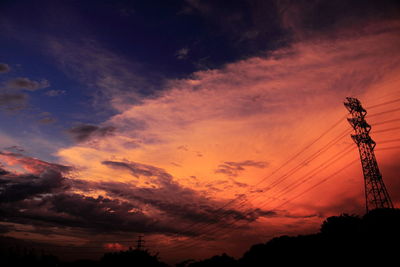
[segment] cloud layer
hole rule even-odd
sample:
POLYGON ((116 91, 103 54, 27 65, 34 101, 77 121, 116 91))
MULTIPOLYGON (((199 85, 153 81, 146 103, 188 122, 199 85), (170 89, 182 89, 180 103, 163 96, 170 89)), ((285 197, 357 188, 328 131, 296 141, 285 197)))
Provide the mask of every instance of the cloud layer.
MULTIPOLYGON (((180 218, 182 225, 188 220, 213 224, 218 208, 203 199, 209 199, 217 203, 226 203, 240 196, 231 206, 239 210, 227 211, 221 225, 234 218, 244 218, 238 222, 231 221, 236 228, 249 221, 255 221, 246 232, 250 239, 242 242, 256 242, 260 231, 267 235, 307 231, 318 226, 322 217, 344 212, 360 214, 363 210, 363 181, 359 165, 346 165, 359 157, 349 136, 351 130, 344 117, 347 113, 342 103, 346 96, 358 96, 366 107, 400 97, 398 79, 400 58, 397 53, 400 46, 398 22, 368 25, 360 35, 333 39, 328 36, 302 41, 264 56, 255 57, 229 64, 222 68, 195 72, 189 79, 169 80, 164 91, 131 106, 124 104, 118 107, 121 112, 103 123, 117 129, 112 136, 102 136, 95 147, 81 144, 60 150, 58 154, 65 164, 80 167, 78 177, 89 182, 101 181, 103 190, 120 197, 149 205, 157 218, 163 217, 180 218), (318 137, 318 142, 292 160, 288 160, 318 137), (141 189, 122 189, 117 183, 130 183, 141 189), (328 144, 333 144, 323 153, 319 150, 328 144), (330 176, 341 168, 345 168, 336 176, 330 176), (329 128, 333 129, 320 138, 321 134, 329 128)), ((389 149, 376 152, 387 183, 396 192, 395 171, 384 166, 393 166, 395 153, 389 149)), ((385 127, 376 123, 385 120, 385 115, 375 115, 369 121, 377 133, 372 136, 378 143, 395 137, 395 132, 379 133, 385 127)), ((240 248, 233 242, 228 245, 221 241, 214 241, 221 246, 236 252, 240 248)), ((370 114, 376 114, 392 106, 371 109, 370 114)), ((394 112, 386 116, 394 118, 400 114, 394 112)), ((235 233, 227 237, 237 241, 235 233)), ((395 204, 400 201, 394 193, 395 204)), ((211 229, 197 226, 193 229, 211 229)))
MULTIPOLYGON (((342 104, 346 96, 358 96, 366 107, 371 106, 368 120, 373 127, 372 135, 379 145, 397 137, 396 132, 386 131, 382 121, 398 119, 400 112, 383 113, 395 105, 375 106, 399 98, 400 53, 400 25, 398 21, 372 22, 344 30, 337 26, 318 25, 297 16, 302 6, 291 5, 282 18, 274 17, 273 23, 282 23, 298 35, 295 43, 273 51, 267 49, 262 53, 226 65, 220 68, 198 71, 186 78, 166 80, 161 90, 155 90, 149 78, 140 76, 141 67, 91 41, 75 42, 50 41, 50 52, 58 58, 62 69, 96 91, 95 101, 106 99, 118 113, 97 126, 92 124, 79 124, 66 131, 76 143, 56 152, 62 164, 54 164, 15 153, 1 151, 0 187, 1 217, 14 227, 4 227, 0 230, 17 237, 51 231, 67 237, 93 239, 109 234, 118 237, 143 233, 162 245, 201 240, 205 247, 197 246, 195 254, 207 249, 209 242, 230 252, 237 252, 248 244, 267 239, 273 235, 307 232, 318 226, 322 217, 343 213, 363 213, 363 180, 359 165, 346 165, 359 157, 349 135, 351 130, 345 119, 346 111, 342 104), (310 25, 310 31, 304 31, 305 25, 310 25), (343 168, 338 176, 330 176, 343 168), (327 26, 331 34, 323 33, 327 26), (30 224, 34 229, 25 229, 30 224)), ((377 157, 394 202, 399 205, 398 163, 396 150, 377 150, 377 157)), ((238 43, 264 40, 269 34, 258 32, 247 25, 245 17, 233 17, 227 20, 241 22, 240 30, 225 24, 220 26, 227 32, 231 32, 238 43)), ((26 78, 17 78, 6 83, 9 90, 35 91, 48 86, 48 81, 36 81, 26 78)), ((198 12, 212 20, 218 17, 213 4, 187 0, 188 12, 198 12)), ((25 94, 8 92, 0 96, 0 105, 25 102, 25 94)), ((188 50, 176 54, 183 59, 193 53, 188 50)), ((46 95, 55 96, 58 92, 48 91, 46 95)), ((340 17, 340 12, 335 12, 334 18, 340 17)), ((262 26, 268 22, 256 20, 262 26)))
POLYGON ((105 231, 109 234, 128 233, 141 233, 170 235, 175 234, 194 236, 199 235, 198 230, 182 231, 183 226, 190 223, 202 223, 221 224, 235 218, 242 220, 254 220, 263 214, 255 210, 253 216, 248 216, 240 210, 225 210, 231 214, 229 218, 214 218, 219 203, 206 198, 194 190, 180 186, 171 175, 156 167, 133 162, 124 162, 108 161, 101 163, 112 169, 127 169, 136 179, 149 178, 143 185, 140 181, 132 182, 91 182, 80 179, 73 179, 66 177, 74 170, 69 167, 57 164, 50 163, 11 152, 1 152, 0 156, 2 161, 10 168, 21 167, 26 171, 22 174, 12 170, 0 169, 0 199, 2 203, 1 212, 3 220, 9 223, 33 225, 42 228, 46 226, 77 229, 82 232, 77 236, 92 234, 101 236, 105 231))

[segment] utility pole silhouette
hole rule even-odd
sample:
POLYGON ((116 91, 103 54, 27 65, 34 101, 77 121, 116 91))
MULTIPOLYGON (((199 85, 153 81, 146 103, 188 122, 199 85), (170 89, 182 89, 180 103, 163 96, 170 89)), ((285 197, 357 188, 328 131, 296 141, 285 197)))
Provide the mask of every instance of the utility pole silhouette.
POLYGON ((145 236, 139 235, 137 241, 136 240, 137 245, 136 246, 136 250, 142 250, 144 248, 144 244, 145 242, 143 238, 145 236))
POLYGON ((362 106, 360 101, 356 98, 347 97, 344 104, 350 113, 351 117, 347 119, 353 128, 355 133, 351 135, 352 138, 357 145, 358 146, 361 162, 364 178, 366 205, 367 212, 374 209, 383 208, 394 208, 391 200, 382 178, 382 176, 379 170, 374 151, 376 144, 371 138, 369 134, 371 127, 366 121, 365 118, 367 111, 362 106))

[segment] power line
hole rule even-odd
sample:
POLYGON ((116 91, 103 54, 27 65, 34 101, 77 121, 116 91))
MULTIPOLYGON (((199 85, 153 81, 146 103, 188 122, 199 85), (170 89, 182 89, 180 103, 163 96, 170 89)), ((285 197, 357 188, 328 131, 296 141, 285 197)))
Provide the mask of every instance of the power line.
MULTIPOLYGON (((358 160, 355 160, 326 178, 299 194, 283 203, 278 206, 279 207, 288 203, 289 202, 294 200, 308 192, 314 188, 325 182, 333 177, 356 162, 358 160)), ((394 109, 396 110, 391 110, 382 112, 371 116, 370 117, 388 113, 396 111, 400 109, 394 109)), ((390 131, 399 129, 400 127, 398 128, 393 128, 381 130, 376 131, 375 133, 390 131)), ((394 139, 392 140, 388 140, 384 142, 395 142, 400 140, 400 139, 394 139)), ((395 120, 391 120, 380 123, 378 124, 382 124, 397 121, 395 120)), ((288 161, 292 160, 301 154, 301 152, 297 154, 292 158, 288 161)), ((255 185, 251 186, 253 187, 257 186, 263 182, 263 180, 260 181, 260 182, 255 185)), ((400 148, 400 147, 390 147, 386 149, 393 149, 400 148)), ((285 192, 285 187, 284 189, 279 192, 285 192)), ((280 168, 281 170, 282 166, 277 170, 276 169, 275 174, 280 168)), ((382 148, 378 150, 383 150, 387 148, 382 148)), ((301 185, 304 182, 300 182, 301 185)), ((233 201, 240 199, 238 198, 233 201)), ((248 224, 250 223, 252 222, 248 222, 248 224)), ((274 181, 277 182, 278 180, 274 181)), ((377 106, 376 104, 375 107, 377 106)), ((231 203, 233 202, 232 200, 231 203)))
MULTIPOLYGON (((387 121, 380 124, 388 123, 396 120, 389 120, 391 121, 387 121)), ((234 211, 228 211, 228 215, 234 213, 234 211)), ((233 200, 235 201, 231 201, 230 203, 227 204, 230 204, 237 200, 238 199, 240 198, 236 198, 236 199, 233 200)), ((247 199, 246 199, 242 201, 242 203, 248 201, 247 199)), ((257 185, 261 183, 263 181, 261 180, 260 182, 256 184, 257 185)), ((325 132, 322 136, 326 134, 326 133, 329 131, 325 132)), ((279 181, 274 181, 279 183, 281 182, 279 181)), ((253 186, 254 188, 255 186, 255 185, 253 186)), ((314 141, 313 143, 315 143, 314 141)), ((239 204, 241 204, 240 202, 239 204)))
POLYGON ((400 121, 400 119, 398 118, 394 119, 378 122, 376 123, 370 123, 373 124, 374 126, 379 125, 385 124, 387 123, 396 122, 400 121))
MULTIPOLYGON (((325 132, 315 140, 307 146, 301 151, 296 154, 287 161, 279 168, 272 173, 268 176, 264 178, 254 185, 251 187, 255 187, 262 183, 267 179, 272 176, 280 170, 283 169, 284 165, 289 163, 295 159, 299 156, 306 150, 318 141, 330 131, 332 129, 327 129, 329 130, 325 132)), ((376 133, 390 131, 400 129, 400 127, 396 128, 392 128, 386 129, 379 131, 379 130, 373 133, 376 133)), ((394 110, 385 111, 382 113, 376 114, 369 116, 369 117, 383 114, 396 111, 400 109, 396 109, 394 110)), ((396 147, 390 147, 386 149, 394 149, 398 147, 396 147)), ((239 200, 242 198, 236 198, 232 203, 237 200, 239 200)), ((388 122, 392 122, 397 120, 388 120, 390 121, 385 121, 388 122)), ((384 150, 387 148, 381 148, 378 150, 384 150)), ((290 176, 282 176, 286 179, 290 176)), ((278 183, 273 186, 275 186, 281 183, 282 182, 278 182, 278 183)), ((394 142, 398 140, 394 139, 394 140, 390 140, 394 142)), ((384 124, 384 122, 380 123, 378 124, 384 124)), ((383 103, 382 103, 378 105, 383 105, 383 103)), ((276 183, 279 180, 275 180, 276 183)), ((121 242, 126 242, 124 241, 118 241, 121 242)), ((223 207, 223 208, 227 206, 228 205, 224 206, 223 207)), ((125 241, 128 242, 132 242, 130 241, 125 241)), ((336 126, 337 125, 333 126, 336 127, 336 126)), ((293 169, 294 168, 290 169, 293 170, 293 169)))
MULTIPOLYGON (((131 242, 131 240, 127 241, 119 240, 106 240, 110 242, 112 241, 117 242, 131 242)), ((382 148, 378 150, 395 149, 396 149, 400 148, 400 147, 392 147, 388 148, 382 148)), ((393 140, 389 140, 387 141, 394 142, 400 140, 398 139, 391 139, 393 140)), ((73 246, 73 248, 81 248, 81 246, 77 247, 78 246, 73 246)), ((103 248, 104 250, 104 247, 100 247, 98 248, 103 248)), ((60 241, 59 238, 58 241, 60 241)), ((385 142, 384 140, 383 142, 385 142)), ((70 241, 69 239, 68 241, 70 241)), ((95 248, 94 246, 93 248, 95 248)))
POLYGON ((372 115, 367 115, 369 119, 370 118, 378 116, 385 114, 392 113, 398 111, 400 111, 400 108, 395 108, 397 109, 393 109, 389 110, 376 113, 375 113, 372 115))
MULTIPOLYGON (((272 183, 269 187, 267 191, 271 188, 276 186, 285 180, 298 171, 303 168, 305 168, 306 163, 308 163, 312 161, 318 157, 320 155, 325 152, 343 138, 344 138, 349 131, 347 130, 343 132, 337 137, 331 141, 326 145, 310 156, 302 162, 283 175, 281 176, 272 183)), ((222 213, 222 217, 223 216, 229 215, 235 212, 231 210, 229 210, 222 213)), ((250 199, 245 199, 239 203, 240 207, 244 205, 242 204, 246 202, 250 199)), ((212 228, 212 224, 207 225, 206 223, 206 227, 211 226, 212 228)), ((260 195, 259 195, 254 198, 256 199, 260 197, 260 195)), ((199 226, 201 227, 196 230, 199 230, 203 228, 206 228, 199 226)), ((262 192, 265 193, 265 191, 262 192)))
MULTIPOLYGON (((386 121, 389 122, 394 121, 392 120, 390 121, 386 121)), ((394 130, 394 128, 393 128, 389 130, 394 130)), ((387 129, 386 131, 388 131, 387 129)))
MULTIPOLYGON (((300 178, 303 179, 308 176, 310 176, 309 177, 308 181, 310 179, 318 173, 316 172, 318 169, 323 167, 328 164, 332 164, 329 162, 335 161, 335 160, 346 152, 350 146, 347 146, 344 150, 338 153, 320 165, 316 168, 310 171, 310 172, 300 178), (314 171, 314 175, 313 173, 314 171)), ((238 221, 241 221, 238 219, 234 220, 227 224, 222 225, 225 227, 232 225, 238 221)), ((214 233, 219 231, 219 230, 216 226, 215 228, 211 230, 211 233, 214 233)), ((249 215, 255 211, 251 211, 246 215, 249 215)), ((195 238, 198 238, 202 236, 202 235, 199 236, 195 238)), ((210 232, 207 233, 209 236, 210 232)), ((295 188, 291 188, 293 189, 289 191, 291 191, 295 188)), ((195 242, 197 241, 193 241, 191 242, 195 242)), ((269 204, 270 202, 266 203, 269 204)))
POLYGON ((374 131, 372 132, 375 133, 380 133, 387 132, 395 130, 399 130, 400 128, 400 127, 394 127, 392 128, 385 129, 374 131))
MULTIPOLYGON (((318 186, 332 178, 352 165, 358 161, 356 160, 355 160, 350 163, 346 165, 332 174, 328 176, 324 179, 316 184, 307 189, 301 193, 279 205, 276 206, 271 210, 275 210, 282 207, 283 206, 298 198, 318 186)), ((243 224, 239 226, 237 226, 237 225, 232 228, 225 228, 225 232, 222 234, 228 234, 226 233, 231 232, 248 225, 254 221, 248 221, 243 224)), ((184 246, 184 248, 188 248, 193 246, 193 244, 190 244, 192 245, 184 246)), ((261 206, 262 208, 266 206, 265 204, 261 206)), ((200 240, 196 242, 201 242, 200 240)))
POLYGON ((400 149, 400 146, 394 146, 392 147, 385 147, 376 149, 376 151, 391 150, 400 149))
MULTIPOLYGON (((342 169, 339 172, 342 171, 342 170, 347 168, 351 165, 355 163, 358 160, 356 160, 347 165, 342 169)), ((380 150, 392 149, 396 149, 400 148, 400 146, 396 147, 391 147, 379 149, 380 150)), ((400 139, 394 139, 390 140, 385 141, 387 142, 395 142, 400 140, 400 139)), ((324 179, 323 181, 319 182, 316 186, 321 184, 327 180, 329 179, 324 179)), ((337 175, 335 174, 339 173, 337 172, 332 175, 332 176, 337 175)), ((303 194, 309 191, 308 189, 306 192, 302 193, 303 194)), ((396 128, 393 128, 389 130, 393 130, 396 128)), ((310 190, 312 189, 311 187, 310 190)), ((385 142, 384 140, 383 142, 385 142)))
POLYGON ((366 109, 370 109, 368 110, 372 109, 382 106, 386 106, 386 105, 398 102, 400 102, 400 98, 399 98, 397 99, 396 99, 388 101, 378 104, 373 105, 371 106, 367 106, 366 109))
POLYGON ((399 142, 400 141, 400 137, 399 139, 394 139, 383 141, 379 141, 380 144, 387 143, 399 142))
MULTIPOLYGON (((294 155, 276 169, 269 175, 261 179, 260 181, 250 187, 254 188, 259 185, 279 171, 285 167, 291 162, 320 140, 336 127, 344 120, 345 116, 341 118, 320 135, 314 140, 294 155)), ((235 201, 240 200, 240 196, 236 198, 233 198, 235 199, 229 201, 215 211, 215 213, 217 213, 221 211, 228 206, 234 203, 235 201)), ((191 227, 199 224, 200 223, 196 222, 188 226, 185 230, 184 230, 179 233, 184 233, 191 227)), ((250 191, 252 189, 250 189, 246 191, 250 191)))

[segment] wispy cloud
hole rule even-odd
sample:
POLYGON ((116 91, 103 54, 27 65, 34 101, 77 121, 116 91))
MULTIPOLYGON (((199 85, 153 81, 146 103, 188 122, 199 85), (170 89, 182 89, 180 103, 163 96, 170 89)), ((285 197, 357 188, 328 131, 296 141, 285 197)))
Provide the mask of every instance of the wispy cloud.
POLYGON ((0 107, 3 107, 7 109, 8 110, 16 110, 24 108, 27 102, 28 97, 26 94, 18 93, 1 93, 0 96, 0 107))
MULTIPOLYGON (((128 232, 142 231, 152 234, 162 234, 166 239, 170 234, 197 235, 201 232, 191 230, 181 233, 183 227, 198 222, 219 227, 230 221, 253 222, 252 228, 242 228, 255 239, 261 228, 269 235, 279 228, 279 234, 294 231, 291 227, 295 222, 299 229, 306 230, 299 222, 308 218, 311 226, 319 220, 314 214, 326 215, 355 210, 362 206, 362 178, 358 167, 350 169, 327 186, 296 199, 283 208, 276 207, 314 184, 303 177, 311 177, 305 167, 316 166, 329 158, 326 154, 313 163, 308 161, 295 176, 284 175, 284 171, 271 176, 271 171, 286 163, 284 170, 289 170, 295 166, 295 162, 287 163, 287 159, 317 137, 346 113, 341 103, 345 96, 355 95, 368 104, 398 92, 400 34, 398 24, 387 23, 364 29, 359 35, 331 38, 324 35, 306 41, 302 39, 288 47, 228 64, 220 68, 195 72, 188 78, 167 81, 161 91, 155 93, 147 81, 139 75, 140 67, 90 41, 82 44, 58 41, 51 41, 52 52, 67 72, 93 88, 119 112, 100 125, 82 124, 67 130, 77 144, 59 150, 57 154, 64 165, 74 166, 76 171, 68 176, 62 171, 42 161, 16 154, 1 153, 5 165, 21 165, 29 174, 22 176, 5 168, 1 172, 2 190, 10 201, 1 210, 16 222, 62 226, 100 233, 105 231, 128 232), (221 209, 224 204, 238 196, 246 196, 246 202, 221 209), (261 188, 248 188, 262 180, 266 183, 261 188), (299 184, 295 191, 289 191, 292 181, 299 184), (93 147, 87 141, 98 138, 98 145, 93 147), (273 182, 280 177, 288 177, 279 184, 273 182), (252 199, 253 193, 258 194, 259 200, 252 199), (292 213, 283 212, 287 207, 292 213), (20 201, 23 195, 27 201, 20 201)), ((393 154, 379 154, 383 166, 392 166, 385 181, 398 186, 393 154)), ((321 180, 358 154, 347 153, 332 165, 320 170, 315 177, 321 180)), ((322 140, 326 144, 349 125, 344 122, 322 140)), ((331 148, 331 155, 341 150, 346 144, 341 142, 331 148)))
POLYGON ((10 71, 11 69, 9 65, 5 63, 0 63, 0 73, 6 73, 10 71))
POLYGON ((64 90, 48 90, 50 91, 46 91, 45 94, 48 96, 53 97, 63 95, 67 92, 64 90))
POLYGON ((104 137, 112 135, 116 129, 115 127, 109 126, 102 127, 88 124, 82 124, 73 127, 67 130, 67 131, 76 142, 83 142, 95 137, 104 137))
POLYGON ((227 175, 230 176, 237 177, 240 172, 245 170, 245 166, 246 167, 264 168, 268 166, 267 162, 256 161, 250 160, 245 160, 247 161, 237 162, 225 162, 222 164, 218 165, 218 168, 214 171, 217 173, 222 173, 227 175))
POLYGON ((151 72, 147 71, 145 76, 140 74, 144 71, 143 65, 131 61, 111 51, 104 48, 97 42, 93 40, 84 40, 80 42, 53 39, 48 42, 49 50, 64 71, 72 77, 82 82, 93 90, 92 96, 94 100, 94 104, 102 106, 103 108, 111 103, 111 107, 120 109, 127 105, 140 102, 142 97, 153 94, 155 89, 153 81, 159 79, 153 79, 151 72))
POLYGON ((10 111, 14 111, 23 109, 27 107, 29 96, 22 91, 34 91, 51 86, 47 80, 36 81, 25 77, 19 77, 15 78, 9 80, 3 84, 0 88, 0 107, 6 110, 10 111))
MULTIPOLYGON (((316 137, 346 113, 342 105, 343 97, 350 95, 359 96, 366 103, 373 102, 377 96, 395 92, 396 83, 386 84, 385 80, 393 80, 399 70, 399 58, 396 52, 400 43, 397 26, 384 24, 385 31, 381 31, 379 25, 368 30, 368 34, 337 39, 325 38, 294 43, 291 47, 278 50, 263 57, 255 57, 229 64, 222 68, 195 72, 190 78, 169 81, 163 91, 151 98, 145 98, 139 103, 121 108, 122 112, 110 118, 104 125, 112 125, 118 128, 112 138, 101 139, 97 148, 81 145, 59 150, 59 155, 67 164, 85 166, 80 175, 84 177, 96 176, 99 181, 110 182, 110 176, 120 182, 129 181, 141 184, 144 188, 161 187, 154 180, 152 172, 146 165, 165 170, 178 185, 217 200, 229 199, 244 193, 254 184, 284 163, 290 155, 301 149, 303 145, 316 137), (129 140, 141 145, 132 148, 124 146, 129 140), (192 151, 199 151, 203 156, 199 157, 192 151), (221 164, 221 158, 226 160, 221 164)), ((327 204, 335 200, 337 192, 359 204, 358 193, 350 188, 354 185, 340 180, 330 186, 329 193, 315 191, 307 197, 295 200, 289 207, 298 214, 326 211, 327 204), (315 198, 321 199, 318 206, 312 205, 315 198)), ((283 200, 276 197, 294 178, 287 180, 262 195, 274 206, 283 200)), ((358 155, 349 153, 341 158, 338 165, 358 155)), ((359 170, 354 168, 345 175, 359 178, 359 170)), ((340 143, 329 153, 336 153, 343 149, 344 143, 340 143)), ((319 175, 328 175, 334 169, 326 167, 319 175)), ((303 183, 293 192, 299 192, 311 184, 303 183)), ((337 131, 346 129, 347 125, 344 119, 337 131)), ((264 180, 267 185, 274 182, 275 176, 264 180)), ((318 164, 327 159, 326 155, 312 164, 318 164)), ((336 137, 334 131, 323 140, 336 137)), ((296 177, 307 174, 303 169, 296 177)))
POLYGON ((156 167, 133 162, 122 162, 110 161, 102 163, 112 169, 126 169, 133 175, 139 178, 152 177, 155 186, 138 186, 133 183, 111 182, 91 182, 77 179, 69 178, 67 174, 74 170, 69 167, 43 161, 20 154, 8 152, 0 152, 0 160, 10 166, 20 165, 29 172, 19 173, 0 167, 0 199, 3 204, 1 208, 2 216, 12 223, 18 223, 41 226, 42 231, 47 226, 51 227, 56 226, 75 228, 81 231, 100 234, 106 229, 109 234, 125 232, 130 233, 169 234, 178 233, 182 235, 199 235, 197 231, 179 231, 183 226, 193 222, 210 223, 223 226, 225 221, 232 219, 251 221, 261 216, 265 216, 256 210, 251 216, 239 210, 233 209, 226 210, 230 217, 216 218, 215 213, 218 208, 219 203, 209 199, 191 189, 180 186, 171 175, 156 167), (171 198, 171 194, 177 194, 178 197, 171 198))
POLYGON ((19 77, 8 81, 7 84, 7 88, 19 90, 23 90, 34 91, 40 89, 46 88, 50 86, 50 84, 47 80, 35 81, 25 77, 19 77))
POLYGON ((176 52, 176 58, 182 60, 187 58, 189 54, 189 50, 190 52, 189 48, 185 47, 180 49, 176 52))
POLYGON ((42 118, 37 121, 41 124, 51 124, 56 122, 57 120, 55 118, 51 117, 44 117, 46 118, 42 118))

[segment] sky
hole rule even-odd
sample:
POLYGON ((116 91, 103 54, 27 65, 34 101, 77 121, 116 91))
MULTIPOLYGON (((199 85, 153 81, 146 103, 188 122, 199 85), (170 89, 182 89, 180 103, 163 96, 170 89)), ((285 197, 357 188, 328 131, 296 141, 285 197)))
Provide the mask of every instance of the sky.
POLYGON ((85 257, 96 258, 106 251, 121 250, 133 245, 138 235, 144 235, 148 250, 160 252, 161 260, 173 262, 190 258, 198 259, 225 252, 238 258, 253 244, 267 241, 274 236, 303 234, 316 232, 324 218, 343 213, 362 215, 365 211, 363 176, 357 148, 350 136, 352 129, 346 120, 347 112, 343 104, 347 96, 359 98, 369 114, 365 117, 372 127, 371 136, 377 143, 375 153, 385 183, 395 206, 400 206, 399 153, 400 89, 400 5, 398 1, 256 0, 221 1, 217 0, 147 1, 1 0, 0 5, 0 231, 2 239, 11 238, 40 245, 66 259, 85 257))

